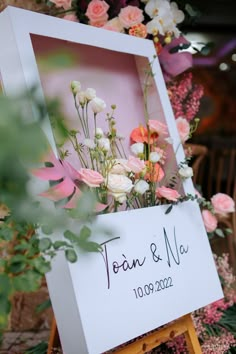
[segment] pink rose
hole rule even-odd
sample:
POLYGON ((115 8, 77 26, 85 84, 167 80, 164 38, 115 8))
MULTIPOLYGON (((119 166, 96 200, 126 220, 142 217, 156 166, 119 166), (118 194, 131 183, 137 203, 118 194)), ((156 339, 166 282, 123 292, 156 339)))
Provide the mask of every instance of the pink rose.
POLYGON ((180 117, 176 119, 176 121, 177 129, 179 133, 182 144, 183 143, 189 138, 190 128, 189 122, 184 118, 180 117))
POLYGON ((79 22, 75 14, 73 13, 66 15, 63 17, 63 19, 68 20, 74 22, 79 22))
POLYGON ((162 136, 168 134, 168 132, 166 124, 162 123, 157 120, 149 120, 148 122, 149 128, 151 132, 151 133, 155 132, 162 136))
POLYGON ((118 16, 121 23, 125 28, 129 28, 135 25, 140 23, 144 20, 143 11, 140 9, 138 7, 129 5, 129 6, 122 8, 118 16))
POLYGON ((208 210, 203 210, 202 212, 202 216, 205 227, 207 232, 213 232, 217 227, 217 220, 215 216, 208 210))
POLYGON ((217 193, 211 198, 211 202, 213 206, 215 213, 219 214, 223 216, 226 216, 227 213, 234 212, 235 210, 235 203, 233 199, 229 196, 227 194, 221 193, 217 193))
POLYGON ((53 3, 54 3, 56 7, 62 7, 66 10, 70 9, 71 7, 72 0, 49 0, 53 3))
POLYGON ((99 173, 96 171, 88 169, 82 168, 81 168, 79 172, 80 178, 80 180, 86 184, 90 187, 99 187, 100 185, 104 180, 103 176, 99 173))
POLYGON ((156 189, 156 196, 159 198, 164 198, 170 201, 177 201, 180 196, 180 195, 176 190, 163 186, 156 189))
POLYGON ((135 173, 140 173, 144 170, 146 166, 144 161, 139 159, 138 157, 130 156, 128 160, 127 166, 135 173))
POLYGON ((90 23, 90 25, 94 25, 100 27, 101 27, 106 23, 108 19, 108 15, 107 12, 109 8, 109 6, 105 1, 101 0, 92 0, 88 5, 87 10, 85 14, 89 19, 90 23))

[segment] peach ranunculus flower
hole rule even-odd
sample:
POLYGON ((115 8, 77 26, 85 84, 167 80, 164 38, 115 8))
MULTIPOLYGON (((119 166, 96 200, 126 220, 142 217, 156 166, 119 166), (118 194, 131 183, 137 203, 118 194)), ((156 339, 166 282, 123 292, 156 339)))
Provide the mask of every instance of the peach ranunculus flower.
POLYGON ((121 23, 125 28, 129 28, 140 23, 144 20, 143 11, 136 6, 132 6, 130 5, 121 9, 121 10, 118 16, 121 23))
POLYGON ((165 175, 163 170, 159 164, 160 163, 156 163, 154 164, 149 161, 146 161, 145 163, 147 167, 147 171, 144 177, 145 180, 149 180, 151 182, 158 182, 162 180, 164 176, 165 175))
POLYGON ((72 0, 49 0, 53 3, 54 3, 56 7, 62 7, 66 10, 70 9, 71 7, 72 0))
POLYGON ((112 31, 117 32, 124 32, 124 29, 118 17, 116 17, 112 19, 107 22, 106 23, 102 28, 112 31))
POLYGON ((88 169, 82 168, 79 170, 80 180, 86 184, 90 187, 99 187, 101 183, 105 182, 104 181, 104 179, 102 175, 96 171, 88 169))
POLYGON ((134 25, 129 29, 129 35, 135 36, 141 38, 146 38, 147 34, 147 30, 145 25, 141 23, 134 25))
POLYGON ((218 193, 211 197, 211 202, 213 206, 215 213, 220 215, 222 216, 226 216, 227 214, 235 211, 235 203, 233 199, 229 196, 226 194, 222 193, 218 193))
POLYGON ((182 143, 186 142, 186 140, 188 140, 190 132, 190 125, 188 121, 184 118, 180 117, 176 119, 177 130, 178 130, 180 137, 182 143))
POLYGON ((177 201, 180 196, 180 195, 176 190, 163 186, 162 187, 158 187, 156 190, 156 196, 159 198, 164 198, 170 201, 177 201))
POLYGON ((214 232, 217 227, 217 219, 214 214, 213 214, 208 210, 206 209, 202 211, 202 216, 205 227, 207 232, 214 232))
POLYGON ((130 168, 132 172, 136 173, 140 173, 144 170, 146 166, 144 161, 138 158, 139 157, 130 156, 127 163, 128 167, 130 168))
POLYGON ((105 1, 101 0, 92 0, 88 5, 87 10, 85 14, 88 18, 89 20, 89 24, 93 26, 102 27, 106 23, 108 19, 108 15, 107 12, 109 8, 109 6, 105 1))
POLYGON ((115 159, 115 163, 114 164, 110 170, 109 173, 113 174, 126 175, 127 175, 128 172, 131 172, 131 170, 128 165, 128 161, 125 159, 115 159))
POLYGON ((149 120, 148 122, 149 128, 151 132, 152 133, 156 133, 161 136, 165 136, 168 135, 168 132, 166 124, 163 123, 157 120, 149 120))

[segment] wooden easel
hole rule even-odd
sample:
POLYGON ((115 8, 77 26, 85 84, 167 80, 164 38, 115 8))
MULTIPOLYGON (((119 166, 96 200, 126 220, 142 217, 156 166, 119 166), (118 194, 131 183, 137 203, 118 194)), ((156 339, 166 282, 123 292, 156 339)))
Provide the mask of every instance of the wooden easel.
MULTIPOLYGON (((115 354, 143 354, 159 346, 163 343, 169 341, 182 334, 184 334, 186 341, 189 354, 202 354, 202 351, 199 342, 192 319, 190 313, 180 318, 172 323, 161 329, 158 329, 147 335, 113 352, 115 354)), ((53 318, 48 348, 47 354, 51 354, 53 348, 60 346, 60 341, 58 333, 55 319, 53 318)))

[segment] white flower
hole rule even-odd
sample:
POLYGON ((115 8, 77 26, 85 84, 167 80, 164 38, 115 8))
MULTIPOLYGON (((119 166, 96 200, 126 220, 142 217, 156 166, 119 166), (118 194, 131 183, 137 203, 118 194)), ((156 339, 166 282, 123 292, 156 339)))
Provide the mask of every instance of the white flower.
POLYGON ((171 12, 173 19, 174 23, 178 24, 179 23, 183 22, 183 21, 185 17, 185 15, 183 11, 179 10, 177 3, 173 2, 170 3, 171 12))
POLYGON ((135 192, 141 195, 143 195, 149 188, 149 184, 145 181, 143 180, 139 180, 135 183, 134 188, 135 192))
POLYGON ((104 135, 103 130, 100 128, 96 128, 95 133, 95 137, 98 139, 102 138, 104 135))
POLYGON ((76 95, 76 100, 79 104, 83 106, 86 102, 85 92, 83 91, 79 91, 76 95))
POLYGON ((71 90, 74 95, 76 95, 81 89, 81 83, 78 81, 72 81, 71 84, 71 90))
POLYGON ((149 1, 148 1, 145 7, 145 12, 152 18, 159 16, 159 17, 163 17, 163 14, 169 13, 170 16, 170 4, 168 1, 164 0, 151 0, 149 1))
POLYGON ((163 24, 159 17, 156 17, 146 24, 146 28, 148 33, 154 35, 158 33, 162 34, 163 35, 164 35, 163 26, 163 24))
POLYGON ((120 202, 121 198, 124 201, 126 198, 126 194, 130 192, 132 190, 133 186, 132 181, 127 177, 123 175, 117 174, 109 174, 107 180, 107 188, 109 192, 115 199, 116 200, 120 202))
POLYGON ((114 164, 110 171, 111 174, 121 174, 125 175, 128 173, 126 172, 130 172, 132 170, 128 167, 127 162, 129 162, 125 159, 115 159, 114 164))
POLYGON ((132 153, 137 156, 137 155, 142 154, 143 154, 144 148, 144 144, 142 143, 136 143, 132 144, 130 148, 131 148, 132 153))
POLYGON ((85 92, 85 96, 88 101, 89 101, 95 98, 96 97, 96 93, 95 89, 91 88, 87 88, 85 92))
POLYGON ((91 107, 94 113, 96 114, 103 111, 106 107, 106 103, 101 99, 97 97, 96 97, 92 99, 90 103, 91 105, 91 107))
POLYGON ((157 162, 161 159, 161 155, 157 152, 151 152, 149 158, 149 159, 152 163, 156 163, 157 162))
POLYGON ((193 169, 190 167, 186 165, 184 165, 184 166, 180 168, 178 172, 181 177, 184 178, 189 178, 193 176, 193 169))
POLYGON ((85 146, 89 148, 90 149, 94 149, 96 145, 95 144, 93 140, 91 139, 85 139, 83 143, 84 145, 85 146))
POLYGON ((110 149, 110 142, 108 138, 102 138, 98 140, 98 146, 104 151, 108 152, 110 149))

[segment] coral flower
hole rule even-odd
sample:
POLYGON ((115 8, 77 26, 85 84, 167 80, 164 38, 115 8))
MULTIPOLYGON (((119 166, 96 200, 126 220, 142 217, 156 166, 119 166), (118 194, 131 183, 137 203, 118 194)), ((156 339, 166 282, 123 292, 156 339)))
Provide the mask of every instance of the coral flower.
POLYGON ((147 172, 144 177, 145 180, 149 180, 151 182, 158 182, 162 180, 164 176, 165 175, 163 170, 159 164, 157 163, 154 164, 149 161, 146 161, 145 163, 147 167, 147 172))
POLYGON ((129 29, 129 35, 130 35, 142 38, 146 38, 147 34, 146 26, 144 24, 138 23, 140 24, 137 24, 133 26, 129 29))
POLYGON ((130 137, 131 141, 137 143, 148 143, 148 130, 144 127, 141 124, 139 127, 132 130, 130 137))

